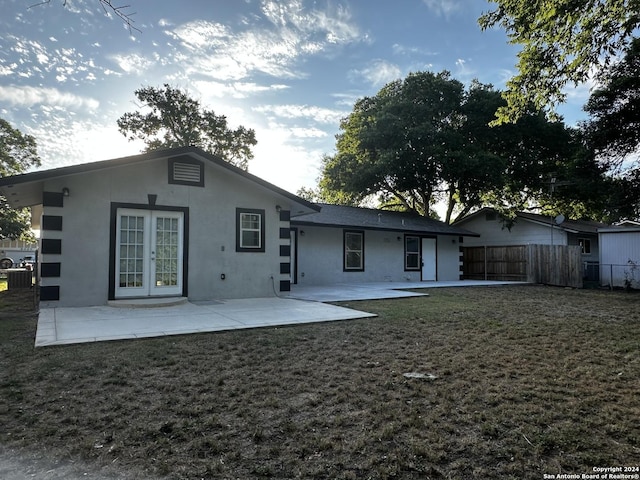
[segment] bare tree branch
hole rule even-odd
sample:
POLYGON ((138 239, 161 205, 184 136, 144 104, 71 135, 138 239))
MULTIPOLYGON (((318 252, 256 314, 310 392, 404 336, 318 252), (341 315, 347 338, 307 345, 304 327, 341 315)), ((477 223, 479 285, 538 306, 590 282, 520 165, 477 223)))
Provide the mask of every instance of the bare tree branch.
MULTIPOLYGON (((134 26, 135 21, 133 18, 136 12, 129 13, 125 10, 131 8, 130 5, 117 6, 113 4, 113 0, 98 0, 103 9, 105 14, 109 15, 110 11, 123 21, 131 34, 133 30, 141 33, 141 30, 134 26)), ((51 0, 43 0, 28 7, 31 8, 51 3, 51 0)), ((67 0, 62 0, 63 7, 67 7, 67 0)))

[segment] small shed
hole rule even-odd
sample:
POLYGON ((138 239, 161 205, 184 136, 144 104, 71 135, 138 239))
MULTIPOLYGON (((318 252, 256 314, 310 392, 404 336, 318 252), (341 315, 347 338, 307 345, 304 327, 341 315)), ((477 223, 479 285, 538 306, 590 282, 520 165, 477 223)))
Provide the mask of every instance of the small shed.
POLYGON ((600 250, 600 277, 601 285, 613 287, 640 288, 640 226, 619 226, 617 227, 602 228, 598 230, 600 250))

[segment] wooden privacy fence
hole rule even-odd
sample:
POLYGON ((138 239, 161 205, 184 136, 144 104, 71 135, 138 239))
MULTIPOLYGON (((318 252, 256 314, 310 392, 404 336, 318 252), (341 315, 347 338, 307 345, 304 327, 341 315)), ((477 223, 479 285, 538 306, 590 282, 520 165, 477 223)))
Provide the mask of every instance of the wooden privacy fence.
POLYGON ((520 245, 516 246, 463 247, 463 279, 511 281, 520 281, 578 288, 582 287, 582 268, 581 251, 579 246, 553 245, 520 245))

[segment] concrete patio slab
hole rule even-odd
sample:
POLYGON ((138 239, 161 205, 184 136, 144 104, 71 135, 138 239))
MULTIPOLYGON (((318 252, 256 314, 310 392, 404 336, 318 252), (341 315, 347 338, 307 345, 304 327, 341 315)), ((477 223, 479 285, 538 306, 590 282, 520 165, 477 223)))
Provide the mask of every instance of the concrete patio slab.
POLYGON ((162 300, 119 301, 110 306, 63 308, 45 308, 40 311, 35 343, 35 347, 114 340, 121 340, 264 327, 375 317, 373 314, 320 302, 330 302, 426 296, 425 292, 412 292, 407 290, 447 287, 514 285, 518 282, 470 281, 447 282, 385 282, 306 287, 294 285, 288 298, 278 297, 212 301, 206 302, 189 302, 184 299, 173 299, 154 309, 153 305, 162 304, 162 300))
POLYGON ((320 286, 307 286, 293 285, 288 298, 293 298, 325 302, 331 302, 397 298, 423 296, 429 294, 409 291, 413 289, 424 289, 454 287, 490 286, 525 284, 524 282, 483 281, 473 280, 460 280, 462 281, 412 282, 377 282, 354 284, 339 284, 320 286))
POLYGON ((376 315, 351 309, 315 302, 274 297, 251 299, 228 300, 196 304, 192 303, 154 308, 113 307, 109 306, 62 308, 46 308, 40 310, 35 347, 114 340, 121 340, 196 333, 308 323, 375 317, 376 315))

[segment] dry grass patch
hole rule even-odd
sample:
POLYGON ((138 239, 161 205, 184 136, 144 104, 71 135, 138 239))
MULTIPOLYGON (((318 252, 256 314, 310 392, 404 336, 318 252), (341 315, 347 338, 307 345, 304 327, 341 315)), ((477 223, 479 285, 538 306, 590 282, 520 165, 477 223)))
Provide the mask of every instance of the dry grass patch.
POLYGON ((429 297, 348 303, 351 307, 379 314, 375 319, 130 341, 33 349, 34 321, 0 319, 0 422, 0 447, 28 458, 41 454, 50 461, 79 462, 90 472, 127 472, 127 478, 420 478, 496 478, 541 479, 544 473, 589 473, 594 466, 635 465, 640 457, 640 398, 638 394, 640 326, 640 295, 617 292, 582 291, 540 287, 432 289, 429 297), (434 374, 435 380, 404 377, 409 372, 434 374))

